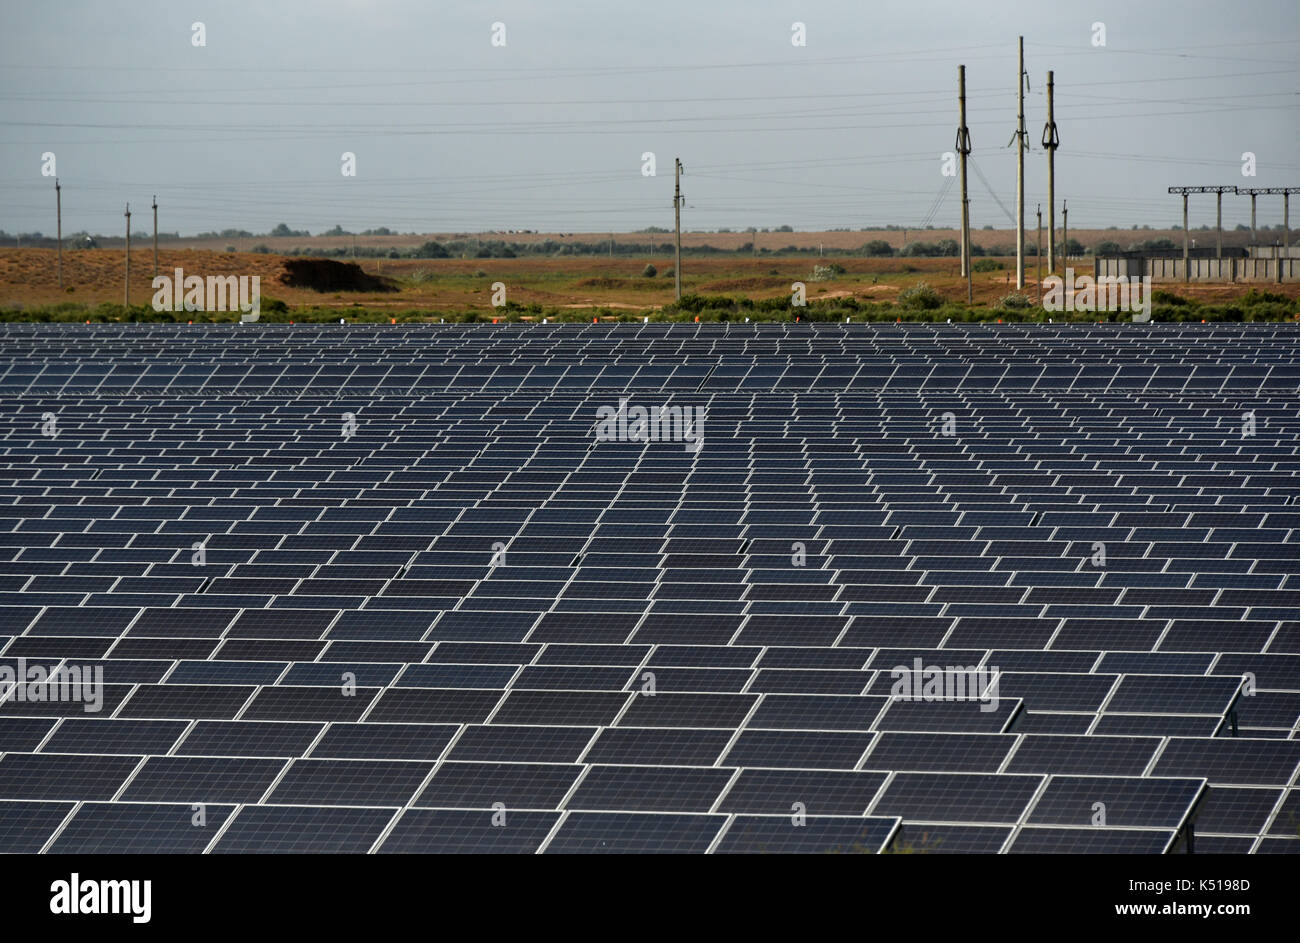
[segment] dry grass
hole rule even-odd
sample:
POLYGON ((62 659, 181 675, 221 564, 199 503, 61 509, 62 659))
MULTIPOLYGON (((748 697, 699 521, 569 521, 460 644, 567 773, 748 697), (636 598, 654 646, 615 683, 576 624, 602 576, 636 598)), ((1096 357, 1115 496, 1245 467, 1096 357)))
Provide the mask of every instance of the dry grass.
MULTIPOLYGON (((648 308, 671 303, 674 294, 673 277, 662 272, 672 263, 662 255, 627 257, 522 257, 511 259, 455 259, 359 260, 365 272, 398 279, 402 290, 392 293, 320 292, 279 283, 285 259, 273 255, 192 250, 160 250, 160 273, 169 275, 178 266, 190 275, 260 275, 263 295, 289 304, 388 309, 490 307, 492 282, 504 282, 511 302, 571 307, 594 306, 648 308), (657 278, 645 278, 640 274, 649 261, 662 270, 657 278)), ((689 292, 768 298, 789 295, 793 281, 804 281, 809 299, 852 296, 864 300, 891 300, 899 289, 924 279, 946 299, 964 303, 966 291, 956 258, 835 258, 847 271, 828 283, 810 281, 816 257, 726 257, 683 258, 683 288, 689 292)), ((123 251, 110 249, 64 250, 64 292, 57 285, 55 251, 42 249, 0 249, 0 306, 35 306, 67 301, 87 303, 120 302, 123 296, 123 251)), ((1238 298, 1253 286, 1300 298, 1300 283, 1161 286, 1210 304, 1238 298)), ((990 305, 1014 289, 1013 259, 1003 271, 975 274, 973 282, 975 303, 990 305)), ((152 252, 132 251, 132 301, 146 304, 152 297, 152 252)), ((1035 292, 1031 265, 1026 293, 1035 292)), ((1091 263, 1079 263, 1080 271, 1090 271, 1091 263)))

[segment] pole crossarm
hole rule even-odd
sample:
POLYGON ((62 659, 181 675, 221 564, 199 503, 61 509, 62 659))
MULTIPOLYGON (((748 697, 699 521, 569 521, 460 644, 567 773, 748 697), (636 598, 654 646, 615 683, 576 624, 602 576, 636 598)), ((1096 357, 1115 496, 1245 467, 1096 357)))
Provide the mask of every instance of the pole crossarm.
POLYGON ((1212 193, 1223 193, 1227 192, 1234 193, 1245 192, 1234 186, 1186 186, 1182 187, 1169 187, 1167 192, 1171 194, 1212 193))
POLYGON ((1300 187, 1271 187, 1267 188, 1234 188, 1235 192, 1244 195, 1287 195, 1295 193, 1300 193, 1300 187))

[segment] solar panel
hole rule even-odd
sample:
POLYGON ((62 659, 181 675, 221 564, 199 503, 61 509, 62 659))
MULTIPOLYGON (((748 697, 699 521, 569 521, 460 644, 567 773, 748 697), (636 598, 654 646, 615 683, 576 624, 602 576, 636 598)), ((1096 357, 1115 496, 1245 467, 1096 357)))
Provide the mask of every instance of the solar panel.
POLYGON ((504 811, 492 813, 458 810, 408 809, 394 825, 377 850, 381 853, 432 853, 533 854, 540 848, 560 817, 559 813, 519 811, 504 811))
POLYGON ((1300 436, 1295 423, 1295 324, 1194 325, 681 324, 308 326, 0 323, 0 478, 7 482, 0 525, 0 851, 160 852, 1160 852, 1199 851, 1278 853, 1294 850, 1300 707, 1300 577, 1295 564, 1300 436), (636 403, 706 408, 704 446, 595 440, 596 410, 626 396, 636 403), (896 669, 983 669, 998 688, 895 699, 896 669), (102 702, 36 697, 19 670, 103 673, 102 702), (356 436, 338 435, 343 410, 365 418, 356 436), (44 409, 60 416, 59 437, 38 434, 44 409), (1252 438, 1240 434, 1245 410, 1263 418, 1252 438), (957 417, 958 436, 939 434, 943 411, 957 417), (206 825, 190 825, 193 802, 208 803, 206 825))

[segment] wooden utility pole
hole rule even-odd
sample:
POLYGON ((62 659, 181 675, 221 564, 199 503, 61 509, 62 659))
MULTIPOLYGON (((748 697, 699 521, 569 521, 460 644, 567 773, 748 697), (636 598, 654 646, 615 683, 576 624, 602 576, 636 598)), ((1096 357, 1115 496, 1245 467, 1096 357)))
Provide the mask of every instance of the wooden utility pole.
POLYGON ((1027 82, 1027 78, 1024 67, 1024 58, 1023 35, 1019 39, 1018 96, 1018 120, 1016 136, 1017 156, 1017 268, 1016 285, 1018 290, 1023 290, 1025 279, 1025 261, 1024 256, 1025 242, 1024 219, 1024 155, 1028 148, 1024 109, 1024 93, 1027 82))
POLYGON ((153 224, 153 277, 158 277, 158 234, 156 194, 152 198, 153 224))
POLYGON ((1054 153, 1060 143, 1054 118, 1054 71, 1047 71, 1047 121, 1043 132, 1042 145, 1047 151, 1048 161, 1048 191, 1049 213, 1048 242, 1048 272, 1055 272, 1056 251, 1054 218, 1055 214, 1054 189, 1054 153))
POLYGON ((58 178, 56 177, 55 185, 56 195, 56 222, 57 244, 57 271, 59 288, 63 289, 62 252, 61 227, 61 189, 58 178))
POLYGON ((683 172, 683 165, 679 158, 675 158, 675 186, 674 205, 676 238, 675 247, 675 266, 674 270, 676 298, 679 302, 681 298, 681 245, 680 210, 682 203, 682 198, 680 188, 680 177, 683 172))
POLYGON ((129 306, 130 302, 129 298, 130 280, 130 221, 131 213, 127 202, 125 211, 126 225, 125 260, 125 282, 124 305, 129 306))

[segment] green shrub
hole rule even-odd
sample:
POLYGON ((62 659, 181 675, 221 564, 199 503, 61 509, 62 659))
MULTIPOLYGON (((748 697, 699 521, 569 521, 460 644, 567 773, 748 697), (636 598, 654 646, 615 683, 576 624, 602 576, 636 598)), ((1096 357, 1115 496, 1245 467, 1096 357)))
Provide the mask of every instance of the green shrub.
POLYGON ((898 296, 898 302, 902 307, 910 309, 929 310, 939 308, 943 303, 943 299, 928 283, 923 281, 907 288, 900 292, 898 296))
POLYGON ((936 245, 920 241, 907 244, 900 252, 900 256, 905 257, 933 257, 942 254, 936 245))
POLYGON ((412 256, 416 258, 449 258, 450 254, 445 247, 435 241, 426 241, 413 251, 412 256))
POLYGON ((1002 297, 996 302, 995 307, 1004 310, 1022 310, 1034 307, 1034 302, 1030 297, 1024 294, 1013 292, 1002 297))
POLYGON ((654 278, 657 274, 657 268, 652 264, 647 264, 642 272, 642 276, 648 278, 654 278))
POLYGON ((834 280, 838 275, 843 274, 847 271, 843 266, 836 263, 831 263, 827 265, 815 265, 810 278, 811 281, 823 281, 834 280))
POLYGON ((994 259, 982 258, 972 263, 972 271, 977 273, 1003 270, 1005 268, 1004 264, 994 259))
POLYGON ((1193 302, 1186 298, 1164 289, 1155 289, 1152 293, 1152 300, 1153 304, 1165 305, 1175 307, 1181 307, 1193 304, 1193 302))
POLYGON ((1292 305, 1293 301, 1282 294, 1259 289, 1251 287, 1241 299, 1241 304, 1247 307, 1253 307, 1264 303, 1280 304, 1286 306, 1292 305))

